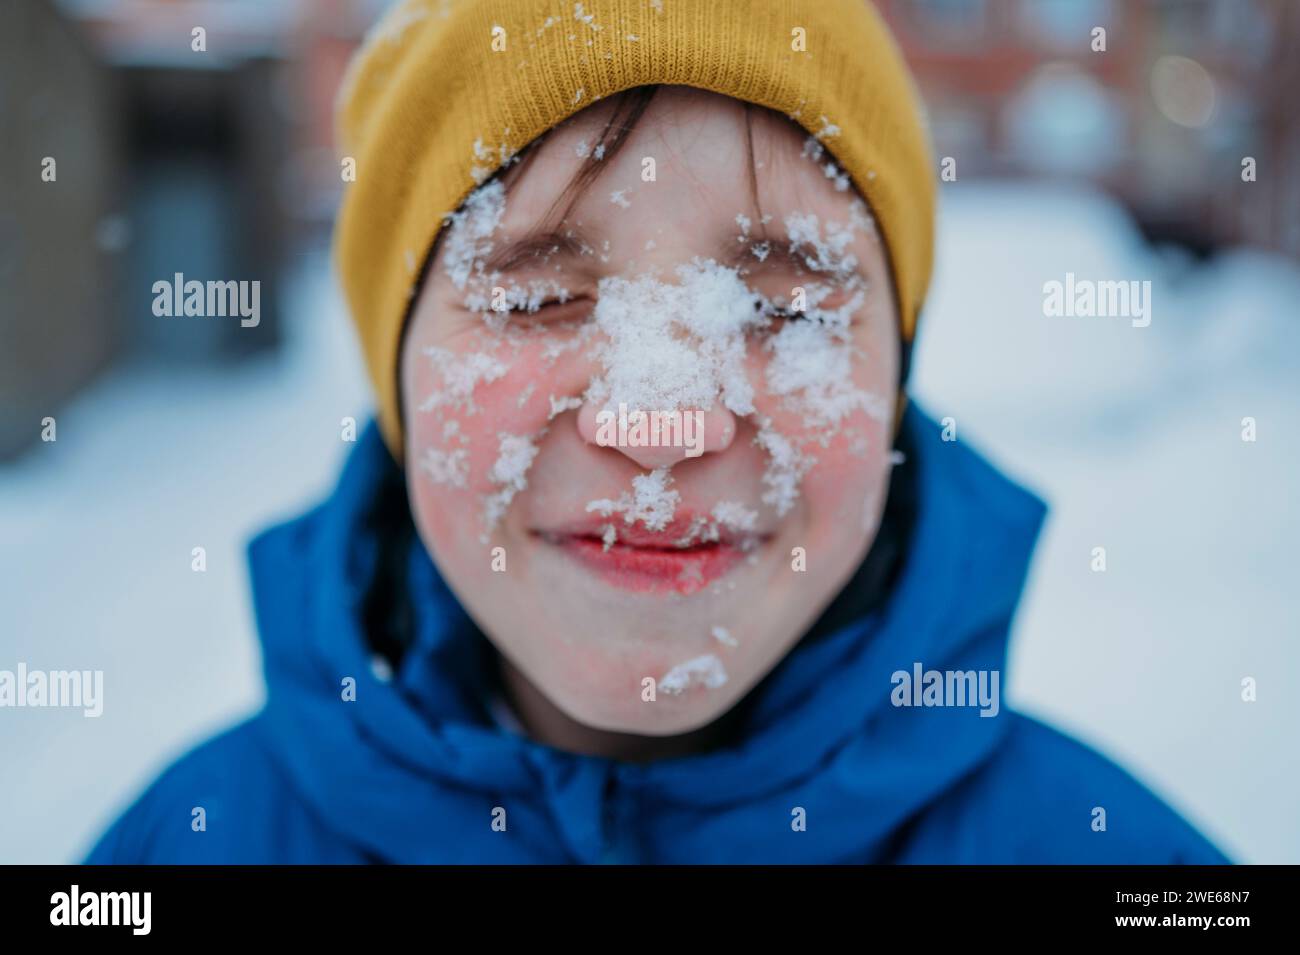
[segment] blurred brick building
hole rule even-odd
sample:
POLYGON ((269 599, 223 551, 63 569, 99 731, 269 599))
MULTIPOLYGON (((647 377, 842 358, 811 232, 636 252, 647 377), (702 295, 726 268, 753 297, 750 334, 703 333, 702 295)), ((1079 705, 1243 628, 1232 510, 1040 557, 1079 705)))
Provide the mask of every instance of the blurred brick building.
POLYGON ((957 158, 960 178, 1033 176, 1080 177, 1100 184, 1123 200, 1151 236, 1178 240, 1198 249, 1240 242, 1300 255, 1300 126, 1290 101, 1300 84, 1300 4, 1276 0, 878 0, 917 76, 930 113, 938 154, 957 158), (1257 181, 1242 182, 1242 158, 1256 159, 1257 181), (1093 50, 1093 28, 1105 28, 1105 52, 1093 50))

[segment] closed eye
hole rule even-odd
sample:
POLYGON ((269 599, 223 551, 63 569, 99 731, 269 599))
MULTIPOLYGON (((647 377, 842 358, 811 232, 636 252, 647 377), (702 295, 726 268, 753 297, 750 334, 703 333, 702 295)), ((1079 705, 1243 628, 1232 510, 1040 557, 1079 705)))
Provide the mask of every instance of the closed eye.
POLYGON ((757 304, 755 308, 771 318, 783 321, 792 320, 803 320, 807 318, 806 312, 793 309, 791 305, 770 301, 765 304, 757 304))
POLYGON ((549 299, 533 304, 517 304, 509 308, 497 310, 501 313, 524 319, 534 318, 547 321, 580 317, 591 310, 592 301, 584 297, 571 297, 566 299, 555 298, 549 299))

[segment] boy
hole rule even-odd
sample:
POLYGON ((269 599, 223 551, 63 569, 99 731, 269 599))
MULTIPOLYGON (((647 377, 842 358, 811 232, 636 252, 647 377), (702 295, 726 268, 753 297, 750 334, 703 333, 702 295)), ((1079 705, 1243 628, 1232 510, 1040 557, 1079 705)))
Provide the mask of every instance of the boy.
POLYGON ((104 837, 91 860, 120 862, 1220 862, 1223 856, 1138 783, 1091 750, 999 704, 1005 640, 1044 507, 903 400, 907 358, 928 279, 934 215, 930 159, 907 73, 881 21, 862 1, 581 3, 561 15, 526 0, 429 2, 395 8, 359 54, 340 98, 344 146, 357 168, 337 224, 337 260, 378 396, 379 413, 325 504, 254 541, 250 559, 269 690, 265 711, 181 759, 104 837), (205 826, 185 825, 202 806, 205 826))

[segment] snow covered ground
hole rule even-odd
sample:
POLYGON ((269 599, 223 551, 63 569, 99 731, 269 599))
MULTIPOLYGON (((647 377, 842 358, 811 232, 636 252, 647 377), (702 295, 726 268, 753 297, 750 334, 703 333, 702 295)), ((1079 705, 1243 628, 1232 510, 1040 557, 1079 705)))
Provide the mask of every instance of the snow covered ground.
POLYGON ((1256 253, 1233 252, 1199 270, 1146 249, 1120 211, 1095 195, 1012 185, 956 188, 945 192, 935 284, 915 368, 915 393, 934 415, 956 417, 960 433, 1049 500, 1051 510, 1013 636, 1008 696, 1013 705, 1054 722, 1117 759, 1190 817, 1236 861, 1300 863, 1300 600, 1295 553, 1300 534, 1300 449, 1295 424, 1300 418, 1300 275, 1294 263, 1256 253), (1152 280, 1152 318, 1147 328, 1121 318, 1044 318, 1042 286, 1069 271, 1081 278, 1152 280), (1242 442, 1242 418, 1256 418, 1257 442, 1242 442), (1091 571, 1092 548, 1106 548, 1106 572, 1091 571), (1242 702, 1242 679, 1256 680, 1257 702, 1242 702))
MULTIPOLYGON (((1262 254, 1234 253, 1203 269, 1146 250, 1120 212, 1095 194, 965 183, 945 191, 936 285, 924 322, 914 381, 920 402, 1051 501, 1052 510, 1013 640, 1009 698, 1120 759, 1242 862, 1300 862, 1300 687, 1300 606, 1292 548, 1300 535, 1299 458, 1293 423, 1300 419, 1300 268, 1262 254), (1153 280, 1153 322, 1141 329, 1122 319, 1043 317, 1041 285, 1069 271, 1081 278, 1153 280), (1257 442, 1240 441, 1244 416, 1258 421, 1257 442), (1258 682, 1258 701, 1241 702, 1241 679, 1258 682), (1096 546, 1107 548, 1107 572, 1089 570, 1096 546)), ((245 541, 266 523, 297 512, 327 491, 348 446, 340 441, 340 418, 364 415, 369 402, 360 361, 320 250, 305 255, 287 307, 290 341, 282 355, 233 370, 118 369, 58 416, 58 439, 0 474, 0 667, 104 669, 108 704, 98 720, 72 710, 6 710, 0 720, 0 862, 73 862, 150 777, 196 740, 259 706, 262 694, 244 561, 245 541), (207 573, 189 569, 194 546, 207 549, 207 573)))
POLYGON ((103 669, 106 701, 102 717, 85 719, 79 710, 10 709, 0 712, 0 751, 6 769, 0 791, 0 862, 75 862, 143 784, 189 745, 260 706, 263 695, 245 561, 247 539, 271 522, 294 515, 328 491, 349 446, 340 440, 342 417, 364 415, 370 403, 363 368, 322 252, 306 255, 285 307, 290 342, 281 354, 232 369, 119 368, 58 416, 57 442, 43 445, 0 475, 0 668, 24 661, 33 669, 103 669), (191 571, 191 550, 206 548, 207 572, 191 571))

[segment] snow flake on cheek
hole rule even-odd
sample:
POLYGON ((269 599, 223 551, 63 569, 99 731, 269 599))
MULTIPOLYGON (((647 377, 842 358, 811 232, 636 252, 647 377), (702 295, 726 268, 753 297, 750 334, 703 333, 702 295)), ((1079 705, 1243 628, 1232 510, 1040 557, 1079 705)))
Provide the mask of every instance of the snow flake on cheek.
POLYGON ((472 414, 478 410, 474 402, 474 391, 480 384, 497 380, 507 373, 510 367, 489 352, 478 352, 462 354, 438 347, 429 347, 423 350, 428 357, 441 384, 418 406, 422 412, 450 410, 461 411, 472 414))
POLYGON ((470 473, 470 435, 462 426, 462 414, 467 420, 477 416, 480 409, 475 400, 475 391, 480 385, 498 380, 508 373, 509 366, 493 354, 485 351, 464 354, 438 347, 423 348, 434 382, 428 395, 418 407, 419 412, 435 415, 442 425, 440 445, 425 447, 420 457, 420 468, 433 484, 461 489, 466 488, 470 473))
POLYGON ((783 516, 791 510, 798 498, 800 484, 804 476, 814 463, 813 459, 801 453, 790 439, 773 428, 770 419, 764 418, 760 423, 760 427, 755 440, 769 455, 768 464, 761 479, 766 489, 762 496, 763 502, 774 508, 779 516, 783 516))
POLYGON ((797 253, 801 253, 808 268, 817 273, 823 273, 849 280, 858 266, 858 260, 849 249, 855 237, 856 225, 851 221, 848 225, 832 222, 827 223, 824 236, 818 215, 810 213, 796 213, 786 216, 785 222, 791 249, 797 253))
POLYGON ((739 646, 739 641, 733 636, 727 628, 719 625, 714 625, 711 629, 711 635, 719 642, 725 645, 733 648, 739 646))
POLYGON ((434 484, 445 485, 464 489, 469 470, 468 451, 464 448, 456 448, 449 451, 441 448, 426 448, 420 466, 434 484))
POLYGON ((855 385, 853 379, 854 346, 832 326, 812 321, 787 324, 766 344, 772 354, 765 375, 769 392, 784 399, 784 404, 802 415, 807 428, 820 432, 824 443, 831 430, 854 411, 861 411, 881 421, 888 414, 888 401, 855 385))
POLYGON ((480 538, 485 543, 498 526, 517 495, 527 488, 527 475, 538 453, 538 443, 547 431, 547 421, 573 406, 574 399, 552 397, 549 417, 538 402, 525 406, 537 387, 532 380, 521 396, 509 376, 528 374, 540 364, 537 360, 510 354, 507 342, 501 348, 511 362, 484 351, 456 352, 439 348, 426 349, 435 368, 438 386, 419 409, 438 414, 441 428, 420 429, 432 446, 424 448, 420 467, 434 484, 461 490, 472 490, 479 496, 480 538))
POLYGON ((483 518, 485 529, 480 538, 481 542, 486 543, 490 534, 500 522, 514 497, 527 487, 526 475, 537 453, 536 438, 530 435, 518 435, 502 432, 498 434, 498 456, 489 473, 489 480, 499 488, 485 497, 483 518))

